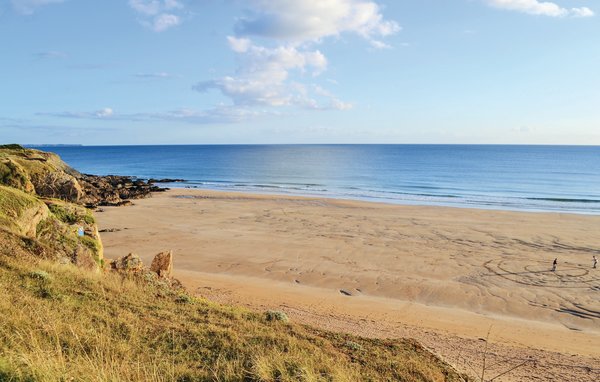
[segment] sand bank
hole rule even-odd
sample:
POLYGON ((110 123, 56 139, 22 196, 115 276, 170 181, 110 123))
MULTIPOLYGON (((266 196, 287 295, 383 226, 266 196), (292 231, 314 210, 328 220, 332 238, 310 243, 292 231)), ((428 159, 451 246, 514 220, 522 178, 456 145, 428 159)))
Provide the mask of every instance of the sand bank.
MULTIPOLYGON (((176 276, 200 294, 220 301, 246 305, 256 309, 282 308, 299 320, 329 328, 373 336, 411 336, 417 338, 462 369, 476 368, 483 347, 481 339, 489 332, 498 362, 511 357, 532 357, 546 362, 545 371, 573 380, 600 375, 597 364, 600 353, 600 269, 592 270, 592 255, 600 256, 600 216, 545 213, 528 213, 398 205, 301 197, 257 195, 178 189, 137 201, 133 207, 108 209, 97 215, 101 228, 116 230, 102 234, 106 256, 110 258, 136 251, 147 262, 162 249, 174 249, 176 276), (551 262, 557 256, 559 263, 557 271, 551 272, 551 262)), ((528 365, 511 374, 511 379, 527 378, 532 369, 528 365)), ((510 363, 504 361, 496 366, 499 371, 510 363)))

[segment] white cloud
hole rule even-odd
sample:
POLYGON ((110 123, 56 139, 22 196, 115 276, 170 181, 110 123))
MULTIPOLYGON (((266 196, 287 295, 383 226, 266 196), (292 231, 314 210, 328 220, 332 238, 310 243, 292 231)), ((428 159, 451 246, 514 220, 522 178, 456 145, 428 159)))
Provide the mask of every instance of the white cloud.
POLYGON ((244 38, 236 38, 229 36, 227 38, 230 47, 234 52, 239 53, 244 53, 248 51, 252 46, 252 42, 250 39, 244 38))
POLYGON ((66 0, 11 0, 12 5, 15 10, 21 14, 28 15, 32 14, 40 7, 51 4, 55 4, 64 2, 66 0))
POLYGON ((236 54, 237 66, 235 74, 199 83, 193 88, 201 93, 215 88, 231 100, 234 106, 241 107, 263 106, 270 107, 292 106, 317 110, 330 109, 347 110, 353 106, 340 100, 333 94, 314 84, 312 80, 327 69, 327 60, 324 54, 313 47, 327 38, 334 38, 344 34, 353 34, 362 37, 377 49, 391 48, 382 39, 398 32, 401 28, 397 22, 384 19, 381 8, 376 2, 365 0, 249 0, 244 3, 247 11, 246 16, 238 19, 235 25, 235 37, 228 37, 230 49, 236 54), (267 41, 263 46, 252 41, 256 36, 267 41))
POLYGON ((95 112, 95 116, 99 118, 104 118, 111 117, 114 113, 114 111, 110 108, 104 108, 95 112))
POLYGON ((141 24, 157 32, 161 32, 178 25, 181 23, 181 17, 174 12, 184 10, 184 5, 180 2, 176 0, 129 0, 129 4, 132 9, 140 15, 141 19, 141 24))
POLYGON ((151 16, 155 15, 159 13, 161 9, 161 2, 158 0, 129 0, 130 7, 134 9, 138 13, 146 15, 151 16))
POLYGON ((589 17, 594 16, 594 12, 590 9, 586 7, 576 8, 566 8, 559 5, 557 3, 537 0, 487 0, 488 4, 496 8, 510 10, 535 15, 540 15, 552 17, 564 17, 568 16, 581 17, 589 17))
POLYGON ((37 113, 36 115, 40 116, 55 117, 63 118, 82 119, 103 119, 112 118, 115 114, 112 108, 107 107, 96 111, 86 112, 68 112, 46 113, 37 113))
POLYGON ((394 21, 384 20, 380 7, 374 1, 356 0, 280 0, 276 1, 266 0, 250 0, 248 5, 251 16, 239 19, 235 27, 238 36, 258 36, 294 42, 317 41, 327 37, 336 36, 348 32, 357 34, 372 42, 377 41, 376 45, 381 45, 377 38, 385 37, 396 33, 401 29, 398 23, 394 21))
POLYGON ((156 72, 154 73, 138 73, 134 75, 135 77, 143 79, 167 79, 175 77, 173 74, 165 72, 156 72))
POLYGON ((176 0, 164 0, 164 5, 165 9, 169 10, 178 9, 183 9, 184 7, 182 3, 176 0))
POLYGON ((296 106, 314 109, 320 109, 332 107, 339 108, 345 104, 329 94, 317 94, 321 99, 317 100, 306 85, 290 80, 290 73, 297 72, 317 76, 327 68, 327 58, 318 50, 303 50, 291 45, 280 46, 271 48, 255 45, 248 39, 242 38, 228 37, 230 47, 237 54, 238 62, 238 68, 235 76, 227 76, 213 80, 201 82, 195 85, 194 89, 201 92, 216 89, 232 100, 234 105, 243 107, 256 106, 296 106))
POLYGON ((166 30, 172 27, 180 24, 180 19, 177 15, 169 14, 164 13, 159 15, 155 17, 152 23, 152 29, 157 32, 161 32, 166 30))
POLYGON ((392 46, 382 41, 376 40, 371 40, 371 44, 374 48, 381 49, 390 49, 391 47, 392 46))
POLYGON ((591 17, 595 15, 594 11, 587 7, 581 7, 579 8, 572 8, 571 10, 571 14, 575 17, 591 17))

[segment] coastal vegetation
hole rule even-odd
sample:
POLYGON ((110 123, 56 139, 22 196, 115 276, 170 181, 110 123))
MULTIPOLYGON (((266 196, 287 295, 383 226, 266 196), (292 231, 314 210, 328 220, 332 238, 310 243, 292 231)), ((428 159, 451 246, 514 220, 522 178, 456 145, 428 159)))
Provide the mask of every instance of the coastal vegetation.
POLYGON ((56 156, 11 145, 0 148, 0 175, 0 236, 0 301, 0 381, 371 381, 463 381, 463 377, 415 341, 408 339, 378 340, 324 331, 294 323, 282 311, 254 312, 242 308, 221 305, 191 295, 173 279, 162 277, 146 268, 137 268, 132 271, 113 271, 104 261, 101 241, 92 211, 83 205, 89 191, 79 182, 78 173, 70 169, 56 156), (56 179, 50 197, 37 190, 49 190, 38 179, 56 179))

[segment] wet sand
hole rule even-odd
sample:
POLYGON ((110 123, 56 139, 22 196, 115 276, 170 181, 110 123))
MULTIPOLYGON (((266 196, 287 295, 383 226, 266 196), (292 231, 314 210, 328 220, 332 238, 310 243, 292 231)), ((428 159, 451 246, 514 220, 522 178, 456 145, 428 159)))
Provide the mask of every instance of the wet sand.
POLYGON ((135 251, 147 264, 160 250, 173 249, 175 256, 175 274, 188 288, 208 298, 222 302, 245 305, 254 309, 283 309, 295 320, 331 329, 378 337, 410 336, 416 338, 463 371, 480 372, 485 347, 483 339, 489 338, 488 375, 492 376, 523 362, 523 366, 497 380, 600 380, 600 269, 592 269, 592 255, 600 256, 600 216, 547 213, 528 213, 435 207, 407 206, 303 197, 259 195, 178 189, 158 194, 125 208, 107 208, 97 215, 101 229, 115 229, 102 234, 106 257, 113 258, 135 251), (557 272, 551 272, 551 263, 556 256, 558 260, 557 272))

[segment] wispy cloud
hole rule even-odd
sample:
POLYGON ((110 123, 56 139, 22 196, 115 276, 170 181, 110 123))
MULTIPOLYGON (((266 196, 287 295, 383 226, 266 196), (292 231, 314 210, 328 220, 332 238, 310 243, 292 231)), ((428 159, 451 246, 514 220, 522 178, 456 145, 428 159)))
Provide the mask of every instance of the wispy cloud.
POLYGON ((4 117, 0 117, 0 125, 5 126, 10 126, 20 124, 24 122, 24 120, 20 118, 14 118, 4 117))
POLYGON ((274 111, 240 107, 234 107, 223 105, 219 105, 215 107, 205 110, 199 110, 188 108, 182 108, 161 112, 151 112, 121 113, 116 111, 111 108, 105 108, 94 111, 74 111, 52 112, 42 112, 36 113, 36 117, 46 117, 66 119, 97 120, 102 120, 106 122, 116 122, 120 121, 137 122, 149 122, 164 121, 194 124, 225 123, 236 123, 245 121, 267 115, 277 115, 274 111))
POLYGON ((135 118, 146 120, 161 120, 173 122, 182 122, 194 124, 227 123, 237 123, 246 121, 263 116, 277 114, 267 110, 233 107, 220 105, 214 108, 206 110, 198 110, 185 108, 159 113, 139 113, 134 115, 135 118))
POLYGON ((115 113, 112 108, 107 107, 95 111, 87 112, 44 112, 36 113, 37 116, 54 117, 64 118, 81 119, 105 119, 113 117, 115 113))
POLYGON ((67 58, 67 54, 63 52, 51 50, 52 51, 48 51, 38 52, 33 55, 39 59, 62 59, 67 58))
POLYGON ((582 7, 566 8, 554 2, 534 0, 486 0, 489 5, 496 8, 519 12, 534 15, 539 15, 553 17, 565 17, 569 16, 578 17, 590 17, 596 15, 589 7, 582 7))
POLYGON ((164 72, 155 72, 151 73, 138 73, 134 74, 134 77, 142 79, 168 79, 176 77, 176 76, 170 73, 164 72))
POLYGON ((0 142, 5 143, 11 143, 18 142, 22 144, 42 144, 52 141, 65 142, 65 138, 74 137, 84 137, 88 135, 92 132, 105 132, 114 128, 105 124, 101 127, 87 126, 79 126, 75 127, 62 124, 57 124, 49 123, 35 119, 18 119, 0 118, 0 142), (23 141, 23 132, 28 132, 28 136, 27 141, 23 141), (35 136, 36 141, 28 140, 35 136))
POLYGON ((175 0, 129 0, 129 5, 140 17, 140 23, 156 32, 161 32, 181 24, 181 17, 178 13, 184 9, 184 6, 182 2, 175 0))
POLYGON ((92 63, 85 63, 71 64, 67 66, 69 69, 78 70, 103 70, 113 68, 122 65, 120 62, 95 63, 91 62, 92 63))
POLYGON ((46 5, 62 3, 66 0, 11 0, 11 3, 15 11, 24 15, 30 15, 34 13, 37 9, 46 5))

